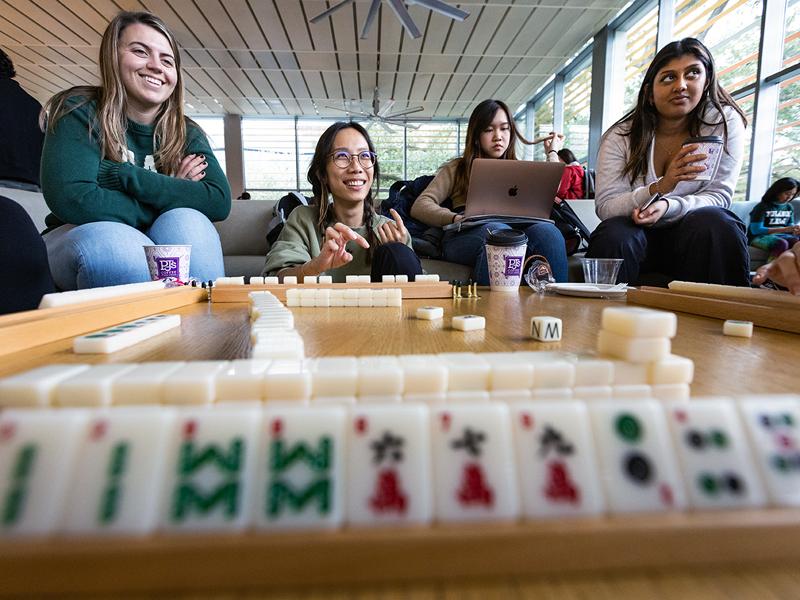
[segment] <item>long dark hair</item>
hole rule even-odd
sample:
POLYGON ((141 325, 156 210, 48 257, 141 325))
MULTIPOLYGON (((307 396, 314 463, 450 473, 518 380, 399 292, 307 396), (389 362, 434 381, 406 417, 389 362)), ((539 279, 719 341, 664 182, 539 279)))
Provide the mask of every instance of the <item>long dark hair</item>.
POLYGON ((656 55, 647 70, 640 88, 636 106, 612 126, 627 125, 627 132, 622 134, 630 138, 628 157, 623 174, 628 176, 632 184, 638 177, 647 174, 649 146, 654 138, 659 116, 652 99, 653 85, 657 74, 669 61, 689 54, 695 56, 702 64, 706 72, 705 88, 698 104, 689 115, 689 136, 698 136, 701 125, 719 125, 719 123, 709 123, 702 120, 709 105, 717 109, 724 129, 724 140, 727 145, 728 130, 723 111, 723 106, 730 106, 738 113, 746 126, 747 122, 745 114, 730 95, 721 86, 718 81, 712 55, 702 42, 690 37, 666 44, 656 55))
MULTIPOLYGON (((312 160, 308 170, 307 179, 311 185, 318 212, 317 223, 319 233, 324 238, 325 229, 335 223, 335 216, 328 201, 329 195, 329 189, 327 185, 327 168, 336 135, 342 130, 352 128, 364 137, 371 152, 375 153, 375 147, 366 129, 356 122, 346 122, 340 121, 333 124, 326 129, 318 140, 312 160)), ((363 223, 366 229, 366 238, 370 246, 367 257, 367 263, 371 263, 373 249, 378 243, 373 231, 374 212, 372 187, 363 202, 363 223)), ((379 185, 379 163, 376 159, 373 169, 373 185, 379 185)))
POLYGON ((577 159, 574 154, 569 148, 564 148, 556 152, 557 154, 562 161, 568 165, 572 163, 577 162, 577 159))
POLYGON ((776 203, 778 194, 794 189, 796 190, 793 199, 796 198, 800 189, 800 181, 791 177, 784 177, 775 181, 766 191, 762 197, 761 201, 764 202, 776 203))
POLYGON ((504 102, 494 99, 487 99, 478 104, 472 112, 468 124, 463 155, 458 160, 455 172, 453 189, 450 196, 465 194, 468 187, 470 170, 474 159, 483 157, 480 145, 480 133, 491 124, 498 110, 502 109, 507 116, 510 128, 510 134, 509 145, 501 159, 516 160, 515 148, 517 139, 521 140, 523 143, 530 144, 519 132, 514 121, 512 113, 504 102))
POLYGON ((187 123, 196 126, 194 122, 184 116, 184 95, 180 53, 177 41, 163 20, 150 12, 130 12, 122 11, 113 18, 105 29, 100 45, 99 62, 101 86, 77 86, 55 94, 44 106, 41 116, 46 117, 47 128, 52 132, 61 117, 91 101, 97 101, 96 122, 91 126, 98 131, 102 157, 119 162, 127 161, 127 94, 119 68, 119 42, 123 32, 130 25, 143 24, 163 35, 169 43, 174 56, 176 76, 175 88, 170 96, 161 106, 154 122, 155 150, 154 158, 158 172, 171 175, 176 173, 184 156, 187 136, 187 123), (66 101, 73 96, 82 97, 79 101, 70 104, 66 101))

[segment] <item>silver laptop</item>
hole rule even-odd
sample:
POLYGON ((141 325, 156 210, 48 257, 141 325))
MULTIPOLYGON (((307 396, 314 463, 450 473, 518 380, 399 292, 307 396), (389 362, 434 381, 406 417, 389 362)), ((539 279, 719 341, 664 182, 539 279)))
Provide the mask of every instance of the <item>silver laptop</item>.
POLYGON ((445 230, 460 229, 492 221, 501 221, 511 224, 537 220, 549 221, 553 204, 565 166, 563 162, 538 162, 519 160, 475 159, 472 165, 464 215, 464 220, 445 226, 445 230))

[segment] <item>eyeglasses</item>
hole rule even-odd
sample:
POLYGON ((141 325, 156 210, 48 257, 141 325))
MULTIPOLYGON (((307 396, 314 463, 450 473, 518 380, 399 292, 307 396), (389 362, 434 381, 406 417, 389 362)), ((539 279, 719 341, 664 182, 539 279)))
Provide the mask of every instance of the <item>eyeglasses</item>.
POLYGON ((372 168, 375 164, 377 160, 377 156, 374 152, 368 151, 362 151, 357 154, 351 154, 346 151, 341 150, 334 152, 330 155, 335 165, 341 168, 346 168, 351 165, 353 158, 356 158, 361 166, 366 169, 372 168))

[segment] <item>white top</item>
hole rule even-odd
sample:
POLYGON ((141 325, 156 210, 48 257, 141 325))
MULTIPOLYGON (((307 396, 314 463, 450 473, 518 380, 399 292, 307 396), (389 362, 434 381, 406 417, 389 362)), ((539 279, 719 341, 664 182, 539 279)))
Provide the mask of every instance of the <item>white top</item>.
MULTIPOLYGON (((654 140, 649 144, 647 176, 636 179, 632 185, 628 175, 622 175, 629 153, 629 137, 624 135, 629 125, 615 125, 605 133, 600 147, 596 169, 596 188, 595 211, 602 220, 617 216, 629 216, 633 210, 647 202, 652 196, 648 189, 649 185, 657 180, 653 162, 654 140)), ((691 210, 707 206, 729 207, 742 164, 744 149, 744 124, 738 113, 731 107, 725 105, 724 112, 728 129, 728 136, 715 177, 709 181, 680 181, 673 191, 663 196, 668 202, 669 206, 664 216, 657 222, 656 226, 673 223, 691 210)), ((699 136, 724 135, 724 130, 721 122, 717 125, 700 127, 699 136)), ((713 108, 706 113, 705 122, 719 122, 718 111, 713 108)))

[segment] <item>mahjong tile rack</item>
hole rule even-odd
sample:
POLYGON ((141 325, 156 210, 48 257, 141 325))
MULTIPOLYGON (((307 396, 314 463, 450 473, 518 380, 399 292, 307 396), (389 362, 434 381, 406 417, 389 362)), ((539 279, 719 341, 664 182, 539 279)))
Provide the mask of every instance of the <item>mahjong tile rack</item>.
POLYGON ((737 287, 686 282, 672 282, 669 289, 645 286, 629 289, 627 299, 631 303, 666 310, 677 311, 721 319, 731 319, 749 321, 757 326, 795 333, 800 333, 800 298, 787 293, 774 290, 737 287))
POLYGON ((233 285, 229 284, 215 285, 211 293, 211 299, 213 303, 247 302, 249 292, 257 291, 269 291, 282 301, 286 301, 286 293, 289 288, 345 290, 354 288, 375 290, 401 288, 403 299, 426 299, 451 298, 453 294, 453 286, 447 282, 420 281, 399 283, 386 282, 354 283, 327 283, 269 284, 251 284, 233 285))
MULTIPOLYGON (((706 567, 721 575, 734 574, 749 566, 784 565, 786 574, 797 573, 800 565, 800 510, 771 508, 467 524, 404 528, 347 528, 331 532, 194 534, 160 533, 148 537, 15 539, 0 546, 0 595, 81 594, 219 593, 245 589, 330 588, 330 586, 407 585, 416 582, 472 581, 482 578, 511 582, 533 575, 563 576, 598 571, 619 574, 651 570, 679 574, 706 567)), ((482 290, 482 299, 403 300, 403 307, 372 312, 334 310, 295 311, 295 326, 309 357, 457 352, 551 351, 584 352, 595 346, 602 307, 625 305, 621 302, 537 295, 523 288, 519 295, 497 294, 482 290), (530 318, 546 314, 563 320, 563 336, 557 344, 533 341, 529 336, 530 318), (487 319, 485 331, 454 331, 447 324, 458 314, 479 314, 487 319), (434 321, 415 319, 415 309, 432 303, 443 307, 445 318, 434 321)), ((672 351, 696 362, 693 396, 738 395, 752 390, 768 394, 796 392, 796 365, 800 364, 798 336, 757 326, 751 339, 723 337, 719 320, 680 312, 672 351)), ((250 356, 249 317, 246 304, 191 302, 171 311, 182 316, 182 334, 138 354, 78 357, 71 353, 72 338, 59 339, 5 356, 0 367, 0 377, 52 363, 229 360, 250 356)), ((59 327, 59 315, 43 319, 47 327, 59 327)), ((165 310, 160 304, 151 313, 165 310)), ((128 313, 120 321, 136 317, 128 313)))
MULTIPOLYGON (((122 295, 106 295, 91 290, 71 302, 69 296, 74 293, 66 292, 67 302, 43 308, 0 316, 0 356, 20 352, 36 346, 98 330, 121 323, 205 301, 208 293, 204 288, 187 286, 173 288, 155 289, 147 285, 142 288, 133 285, 122 295)), ((52 294, 56 298, 62 294, 52 294)))

